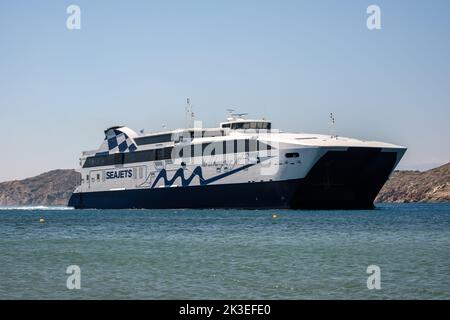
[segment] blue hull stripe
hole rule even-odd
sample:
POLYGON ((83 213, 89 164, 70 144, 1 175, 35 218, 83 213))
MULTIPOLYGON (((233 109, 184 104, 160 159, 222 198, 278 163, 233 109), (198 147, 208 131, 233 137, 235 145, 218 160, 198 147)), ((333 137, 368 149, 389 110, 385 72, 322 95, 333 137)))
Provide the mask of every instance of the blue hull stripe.
POLYGON ((201 166, 199 166, 194 169, 190 177, 187 180, 184 176, 185 169, 181 168, 176 171, 173 177, 169 180, 167 177, 167 173, 165 169, 162 169, 156 178, 154 182, 151 187, 153 189, 162 178, 166 187, 173 185, 173 184, 178 177, 180 177, 182 182, 182 187, 189 186, 192 180, 197 176, 199 177, 200 181, 200 185, 207 185, 209 184, 236 173, 255 165, 256 164, 248 164, 243 166, 213 177, 208 179, 204 179, 201 166))

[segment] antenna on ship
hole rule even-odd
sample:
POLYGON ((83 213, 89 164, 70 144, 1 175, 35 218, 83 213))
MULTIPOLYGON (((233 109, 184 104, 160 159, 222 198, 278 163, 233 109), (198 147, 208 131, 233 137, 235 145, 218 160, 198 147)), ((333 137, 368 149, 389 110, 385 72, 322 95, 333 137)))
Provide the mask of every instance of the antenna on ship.
POLYGON ((333 113, 330 113, 330 134, 331 138, 337 138, 337 136, 335 130, 335 119, 333 113))
POLYGON ((193 109, 190 103, 190 98, 187 98, 187 103, 185 109, 185 124, 186 128, 189 128, 193 126, 193 124, 194 114, 193 109))

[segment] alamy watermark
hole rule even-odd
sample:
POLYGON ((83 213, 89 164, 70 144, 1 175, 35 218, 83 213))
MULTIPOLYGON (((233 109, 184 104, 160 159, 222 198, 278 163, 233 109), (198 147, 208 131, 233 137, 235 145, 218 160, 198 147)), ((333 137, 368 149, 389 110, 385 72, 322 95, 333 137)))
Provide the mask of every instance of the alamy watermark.
POLYGON ((369 5, 366 11, 369 16, 367 19, 366 24, 368 29, 371 30, 380 30, 381 28, 381 10, 379 6, 377 5, 369 5))
POLYGON ((375 265, 369 265, 367 268, 366 273, 370 275, 367 280, 367 288, 370 290, 377 289, 375 290, 380 290, 381 288, 381 270, 379 266, 375 265))
MULTIPOLYGON (((69 15, 66 20, 66 26, 68 30, 81 30, 81 9, 79 5, 72 4, 67 7, 66 12, 69 15)), ((366 21, 366 25, 369 30, 379 30, 382 28, 381 21, 381 9, 379 5, 372 4, 367 7, 366 12, 369 16, 368 16, 366 21)))
POLYGON ((66 270, 66 274, 69 274, 69 277, 67 278, 66 285, 67 289, 72 290, 77 289, 77 290, 81 289, 81 270, 79 266, 77 265, 69 265, 66 270))
MULTIPOLYGON (((202 138, 215 137, 223 135, 223 129, 203 129, 203 121, 195 120, 193 129, 188 129, 178 132, 172 133, 172 139, 175 143, 175 147, 171 151, 171 159, 174 164, 185 165, 216 166, 223 166, 227 170, 232 168, 236 165, 243 165, 260 164, 260 174, 264 176, 273 175, 277 173, 279 169, 280 159, 280 149, 278 139, 272 139, 273 134, 279 133, 279 130, 273 129, 263 129, 243 128, 244 137, 230 136, 222 140, 203 143, 195 143, 195 138, 202 138)), ((249 127, 252 122, 248 121, 249 127)))
POLYGON ((66 12, 69 16, 66 21, 66 26, 68 30, 80 30, 81 28, 81 8, 77 5, 71 5, 67 7, 66 12))

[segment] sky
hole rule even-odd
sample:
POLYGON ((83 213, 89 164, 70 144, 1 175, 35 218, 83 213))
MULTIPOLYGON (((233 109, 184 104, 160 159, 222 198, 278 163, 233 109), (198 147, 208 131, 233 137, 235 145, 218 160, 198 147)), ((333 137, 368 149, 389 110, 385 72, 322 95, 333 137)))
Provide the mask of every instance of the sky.
POLYGON ((424 170, 450 161, 450 0, 387 1, 371 0, 267 1, 263 0, 163 1, 42 0, 38 1, 0 0, 0 121, 3 139, 0 167, 0 181, 29 177, 52 169, 77 167, 81 151, 96 149, 104 138, 103 130, 112 125, 126 125, 137 131, 144 128, 147 132, 184 127, 186 97, 190 98, 197 119, 201 119, 205 126, 216 126, 227 117, 226 109, 231 107, 254 118, 265 117, 273 121, 273 126, 284 131, 322 133, 329 133, 329 113, 333 113, 336 120, 335 131, 338 135, 389 142, 409 147, 398 168, 424 170), (81 30, 69 30, 66 25, 68 5, 77 4, 81 10, 81 30), (366 25, 368 5, 377 4, 381 10, 381 30, 369 30, 366 25))

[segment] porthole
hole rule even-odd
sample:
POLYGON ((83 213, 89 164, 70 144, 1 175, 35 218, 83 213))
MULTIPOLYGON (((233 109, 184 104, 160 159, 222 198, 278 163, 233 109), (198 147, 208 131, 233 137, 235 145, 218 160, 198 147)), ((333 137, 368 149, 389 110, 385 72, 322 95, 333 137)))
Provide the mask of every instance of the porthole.
POLYGON ((297 158, 299 157, 299 153, 297 152, 293 152, 295 153, 286 153, 285 156, 287 158, 297 158))

